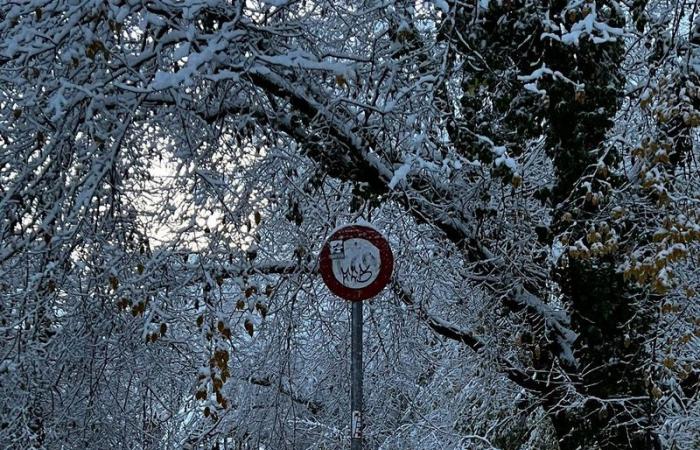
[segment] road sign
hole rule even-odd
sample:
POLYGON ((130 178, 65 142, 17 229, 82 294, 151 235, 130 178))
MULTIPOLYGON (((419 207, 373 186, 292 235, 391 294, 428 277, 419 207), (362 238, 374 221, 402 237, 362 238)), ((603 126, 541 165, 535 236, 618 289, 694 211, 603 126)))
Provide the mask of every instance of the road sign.
POLYGON ((380 232, 368 226, 360 225, 348 225, 338 229, 327 239, 322 248, 320 255, 319 269, 324 282, 333 293, 344 299, 352 301, 361 301, 376 296, 389 282, 393 269, 393 255, 387 241, 380 232))
POLYGON ((376 230, 368 226, 360 225, 348 225, 335 230, 324 244, 321 251, 319 265, 323 281, 333 293, 342 298, 352 301, 351 308, 351 393, 350 397, 351 409, 351 450, 362 450, 363 369, 362 354, 363 322, 363 300, 374 297, 388 284, 393 270, 393 255, 386 239, 376 230))

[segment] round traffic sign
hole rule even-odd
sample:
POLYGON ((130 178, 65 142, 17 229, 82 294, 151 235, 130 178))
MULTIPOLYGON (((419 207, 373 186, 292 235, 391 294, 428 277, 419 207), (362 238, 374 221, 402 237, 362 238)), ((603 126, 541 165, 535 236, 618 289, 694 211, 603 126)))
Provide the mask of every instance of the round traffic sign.
POLYGON ((333 293, 346 300, 357 301, 368 299, 377 295, 389 282, 393 268, 393 256, 388 242, 378 231, 368 226, 360 225, 348 225, 338 229, 325 241, 320 254, 319 269, 324 282, 333 293))

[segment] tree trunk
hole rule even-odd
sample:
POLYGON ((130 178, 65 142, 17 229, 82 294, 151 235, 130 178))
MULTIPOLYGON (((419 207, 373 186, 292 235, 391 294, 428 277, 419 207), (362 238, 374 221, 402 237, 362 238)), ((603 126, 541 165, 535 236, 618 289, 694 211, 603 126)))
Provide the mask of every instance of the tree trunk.
POLYGON ((582 384, 579 388, 585 399, 582 403, 562 408, 557 406, 563 395, 553 395, 546 404, 562 450, 589 449, 628 449, 655 450, 660 448, 660 443, 653 430, 654 401, 650 394, 648 363, 651 359, 644 339, 652 319, 648 300, 655 300, 655 296, 631 288, 621 273, 617 272, 613 263, 608 261, 582 261, 573 259, 562 272, 560 286, 572 306, 572 326, 578 334, 577 355, 580 366, 579 376, 582 384))

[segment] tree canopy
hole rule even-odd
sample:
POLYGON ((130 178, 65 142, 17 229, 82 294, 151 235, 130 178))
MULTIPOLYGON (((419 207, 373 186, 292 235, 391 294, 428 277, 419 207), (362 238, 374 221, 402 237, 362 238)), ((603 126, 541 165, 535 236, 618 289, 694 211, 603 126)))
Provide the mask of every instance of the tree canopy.
POLYGON ((10 449, 116 448, 341 449, 349 443, 349 307, 323 287, 316 258, 326 236, 340 224, 370 222, 388 237, 396 259, 390 287, 365 306, 365 446, 374 449, 691 449, 700 447, 700 279, 698 275, 700 228, 700 4, 691 0, 8 0, 0 8, 0 437, 10 449))

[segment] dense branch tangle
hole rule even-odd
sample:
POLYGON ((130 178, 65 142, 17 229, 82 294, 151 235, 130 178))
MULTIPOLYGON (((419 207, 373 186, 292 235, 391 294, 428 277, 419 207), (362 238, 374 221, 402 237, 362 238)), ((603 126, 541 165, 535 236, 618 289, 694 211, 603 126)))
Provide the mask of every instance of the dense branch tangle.
MULTIPOLYGON (((309 73, 333 81, 338 66, 361 73, 364 68, 351 67, 339 62, 315 63, 302 55, 296 61, 291 56, 266 53, 243 59, 236 53, 231 54, 231 48, 237 49, 239 37, 246 41, 255 41, 258 34, 265 37, 265 42, 272 40, 268 30, 260 31, 252 24, 219 16, 217 28, 228 31, 217 34, 215 41, 199 40, 207 46, 199 49, 199 53, 218 60, 213 74, 203 78, 241 80, 240 82, 216 81, 211 88, 211 98, 198 99, 197 104, 207 105, 203 111, 193 105, 200 117, 209 122, 247 115, 286 133, 298 142, 311 158, 319 162, 326 172, 343 180, 367 183, 375 195, 386 194, 394 171, 381 157, 395 154, 392 141, 378 141, 373 130, 382 130, 374 125, 375 120, 396 120, 380 110, 356 102, 347 107, 341 98, 328 102, 327 89, 338 90, 337 86, 310 85, 299 83, 305 75, 294 70, 298 67, 306 68, 309 73), (234 86, 243 91, 238 95, 218 98, 217 92, 230 93, 234 86), (249 80, 262 91, 251 91, 244 80, 249 80), (358 121, 357 117, 364 117, 364 123, 358 121), (227 35, 234 36, 234 40, 227 39, 227 35)), ((455 192, 435 177, 413 176, 407 190, 391 195, 420 221, 432 224, 463 251, 479 272, 485 275, 505 272, 494 255, 478 242, 470 218, 453 207, 455 192)), ((487 285, 496 297, 503 297, 507 305, 515 310, 526 309, 530 315, 545 321, 557 337, 553 339, 553 350, 570 355, 571 331, 567 329, 566 319, 528 291, 528 287, 504 278, 499 286, 487 285)), ((157 93, 146 95, 145 104, 160 105, 188 102, 187 98, 176 100, 156 81, 157 93)), ((430 74, 414 81, 414 87, 430 92, 438 78, 430 74)), ((563 362, 566 367, 575 364, 568 356, 563 362)), ((391 63, 391 53, 375 59, 387 58, 387 66, 391 63)), ((174 46, 184 41, 161 41, 174 46)), ((378 83, 377 90, 387 88, 378 83)), ((150 53, 154 58, 157 53, 155 49, 150 53)), ((165 35, 179 36, 171 31, 165 35)), ((392 69, 384 67, 383 74, 392 69)), ((146 58, 139 58, 140 65, 146 58)))
MULTIPOLYGON (((663 123, 666 102, 682 101, 686 119, 674 118, 630 156, 627 142, 637 142, 636 116, 621 123, 633 136, 618 140, 607 139, 623 93, 623 29, 628 15, 645 30, 647 2, 635 2, 629 14, 613 2, 454 2, 378 4, 371 2, 296 1, 126 2, 86 2, 38 1, 15 4, 0 13, 1 140, 8 150, 0 162, 0 268, 14 284, 11 319, 36 331, 36 339, 18 335, 39 350, 48 337, 47 316, 63 314, 71 294, 89 292, 157 296, 173 287, 189 305, 187 283, 215 289, 207 271, 174 281, 192 268, 171 263, 177 243, 167 243, 153 254, 145 234, 148 218, 168 216, 130 203, 159 190, 170 201, 184 194, 194 204, 220 209, 229 224, 228 232, 210 231, 196 250, 203 255, 228 255, 228 265, 217 262, 211 270, 221 277, 254 276, 261 271, 292 279, 304 267, 299 250, 299 261, 234 272, 241 232, 235 229, 259 204, 281 221, 278 199, 259 199, 264 194, 283 192, 292 204, 290 218, 299 227, 247 227, 261 251, 288 249, 269 240, 295 238, 335 225, 335 218, 314 216, 304 230, 295 195, 330 204, 325 214, 347 217, 344 199, 329 202, 317 193, 326 189, 347 197, 349 184, 363 205, 376 205, 380 215, 430 230, 430 238, 461 257, 459 271, 470 291, 486 297, 522 326, 532 364, 500 357, 496 364, 507 379, 530 392, 551 416, 562 448, 597 445, 612 449, 626 441, 652 448, 656 440, 639 437, 653 427, 654 406, 645 393, 659 387, 644 383, 647 330, 625 339, 640 298, 652 307, 664 297, 626 277, 662 271, 654 263, 650 241, 661 216, 639 209, 654 220, 644 226, 614 209, 615 195, 651 206, 684 159, 691 158, 697 103, 696 74, 668 75, 679 92, 669 96, 650 84, 644 102, 659 96, 653 116, 663 123), (315 172, 298 186, 300 176, 288 175, 288 185, 268 187, 245 176, 268 175, 272 170, 297 164, 315 172), (153 161, 163 156, 175 166, 174 196, 147 182, 153 161), (603 370, 614 370, 628 381, 636 395, 618 398, 625 388, 606 382, 603 370), (621 273, 637 247, 643 247, 648 260, 621 273), (648 186, 636 189, 636 170, 653 174, 648 186), (64 268, 80 257, 90 261, 84 272, 64 268), (606 429, 606 442, 595 442, 587 427, 606 429), (673 147, 676 141, 682 150, 666 159, 656 151, 673 147), (621 245, 602 246, 617 233, 621 245), (126 273, 133 278, 130 286, 119 285, 126 273), (34 322, 15 317, 35 313, 34 322), (637 404, 649 406, 643 419, 637 404), (19 267, 28 268, 23 284, 19 267), (591 260, 589 249, 602 248, 591 260)), ((393 294, 436 333, 482 353, 486 345, 475 333, 437 317, 414 296, 409 282, 397 278, 393 294)), ((681 46, 661 36, 668 25, 659 19, 649 40, 656 58, 673 60, 672 45, 691 62, 696 36, 681 46)), ((322 410, 314 400, 285 387, 278 390, 314 413, 322 410)), ((168 315, 141 299, 135 315, 168 315)), ((680 43, 681 20, 695 20, 676 10, 673 39, 680 43)), ((247 380, 262 387, 273 384, 267 373, 247 380)), ((180 239, 194 227, 176 219, 180 239)), ((312 298, 313 283, 295 288, 312 298)), ((671 237, 662 250, 673 256, 671 237)), ((39 437, 44 425, 33 423, 39 437)))

